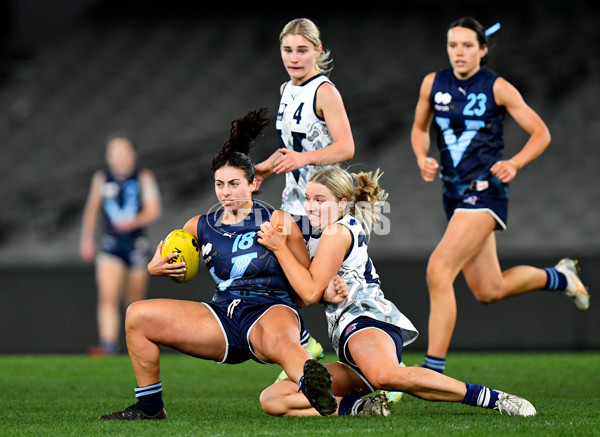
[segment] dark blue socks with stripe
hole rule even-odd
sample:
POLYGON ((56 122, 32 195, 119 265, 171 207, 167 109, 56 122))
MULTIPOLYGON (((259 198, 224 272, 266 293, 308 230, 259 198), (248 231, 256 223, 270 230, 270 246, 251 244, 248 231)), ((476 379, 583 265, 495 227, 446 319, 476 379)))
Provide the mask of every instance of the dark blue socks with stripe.
POLYGON ((149 415, 154 415, 164 408, 164 403, 162 397, 162 385, 160 381, 157 383, 146 386, 135 388, 135 394, 138 401, 137 404, 143 412, 149 415))
POLYGON ((465 383, 467 388, 467 392, 464 398, 461 403, 468 405, 474 406, 478 406, 484 408, 494 408, 498 399, 499 395, 497 391, 493 390, 481 385, 477 384, 465 383))
POLYGON ((547 282, 543 290, 558 291, 566 290, 567 286, 567 279, 565 275, 554 268, 545 268, 547 276, 547 282))
POLYGON ((446 360, 445 358, 441 358, 428 355, 426 355, 425 359, 422 365, 422 367, 430 369, 438 372, 443 374, 445 370, 446 360))

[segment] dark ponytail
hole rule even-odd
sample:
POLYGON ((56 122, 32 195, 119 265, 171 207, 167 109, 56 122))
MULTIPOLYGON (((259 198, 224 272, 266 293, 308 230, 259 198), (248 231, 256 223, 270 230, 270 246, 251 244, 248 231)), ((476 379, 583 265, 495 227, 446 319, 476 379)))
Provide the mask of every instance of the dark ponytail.
POLYGON ((261 109, 250 111, 243 117, 234 119, 231 123, 230 135, 217 154, 213 159, 211 167, 213 173, 225 165, 243 170, 247 178, 250 183, 255 179, 255 170, 254 165, 249 157, 249 151, 255 139, 261 135, 264 128, 270 123, 266 117, 267 111, 266 107, 261 109))

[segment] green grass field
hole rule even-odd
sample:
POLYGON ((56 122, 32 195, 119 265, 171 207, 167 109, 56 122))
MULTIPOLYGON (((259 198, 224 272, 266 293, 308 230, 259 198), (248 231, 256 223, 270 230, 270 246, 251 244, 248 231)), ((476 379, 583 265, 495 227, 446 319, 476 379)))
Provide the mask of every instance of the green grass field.
MULTIPOLYGON (((142 422, 122 423, 97 421, 98 416, 127 406, 134 402, 135 381, 127 355, 96 360, 85 356, 0 356, 0 436, 89 436, 102 435, 151 436, 278 436, 362 436, 367 435, 390 436, 512 436, 516 435, 547 436, 600 436, 600 353, 454 353, 449 356, 447 374, 466 381, 479 383, 524 396, 536 406, 539 415, 531 418, 505 416, 493 411, 451 403, 430 403, 407 395, 398 403, 394 404, 392 416, 362 418, 344 417, 278 418, 262 413, 258 400, 259 393, 276 378, 280 367, 261 365, 251 362, 236 366, 220 365, 173 353, 164 353, 162 359, 162 378, 165 402, 169 420, 158 422, 142 422)), ((422 354, 407 353, 403 356, 407 366, 421 362, 422 354)), ((329 354, 325 361, 334 359, 329 354)))

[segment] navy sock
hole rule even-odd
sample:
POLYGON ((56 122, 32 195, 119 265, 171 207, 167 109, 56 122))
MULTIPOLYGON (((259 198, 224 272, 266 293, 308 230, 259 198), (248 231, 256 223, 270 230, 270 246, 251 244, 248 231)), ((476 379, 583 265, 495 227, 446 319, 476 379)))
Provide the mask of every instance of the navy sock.
POLYGON ((116 354, 118 351, 119 347, 117 343, 111 341, 101 340, 99 345, 102 349, 108 353, 116 354))
POLYGON ((565 275, 554 268, 545 268, 547 275, 547 281, 545 287, 544 285, 544 290, 556 291, 559 290, 566 290, 567 286, 567 279, 565 275))
POLYGON ((306 327, 303 326, 303 330, 301 332, 301 344, 304 348, 307 345, 310 338, 310 334, 306 328, 306 327))
MULTIPOLYGON (((351 415, 355 406, 362 399, 359 397, 343 397, 339 404, 338 415, 340 416, 347 415, 351 415)), ((356 412, 353 413, 356 414, 356 412)))
POLYGON ((422 367, 430 369, 438 372, 443 374, 445 370, 446 360, 445 358, 434 357, 429 355, 426 355, 425 359, 422 365, 422 367))
POLYGON ((466 381, 467 392, 464 398, 461 403, 473 406, 477 406, 485 408, 494 408, 498 399, 498 392, 481 385, 477 384, 471 384, 466 381))
POLYGON ((140 409, 145 413, 149 415, 154 415, 164 408, 164 403, 162 397, 162 385, 160 382, 143 387, 135 387, 135 394, 138 401, 137 403, 140 409))

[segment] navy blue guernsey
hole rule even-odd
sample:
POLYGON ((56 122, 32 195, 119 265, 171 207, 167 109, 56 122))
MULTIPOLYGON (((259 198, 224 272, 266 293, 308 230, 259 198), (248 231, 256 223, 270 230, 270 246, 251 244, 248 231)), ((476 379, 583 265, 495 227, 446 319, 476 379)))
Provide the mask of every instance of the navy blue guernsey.
MULTIPOLYGON (((137 170, 125 179, 115 178, 110 171, 105 170, 105 182, 101 190, 102 196, 102 209, 105 217, 106 233, 118 236, 124 236, 115 231, 113 224, 121 220, 132 220, 142 208, 142 204, 139 180, 139 174, 137 170)), ((128 234, 133 238, 143 234, 143 229, 137 229, 128 234)))
POLYGON ((217 285, 213 300, 217 299, 221 294, 232 294, 240 296, 264 295, 265 294, 276 296, 295 307, 289 293, 291 289, 275 255, 263 246, 257 242, 257 232, 263 222, 270 220, 273 210, 254 202, 251 212, 242 222, 231 225, 222 223, 220 219, 223 212, 222 208, 203 216, 199 217, 197 229, 198 240, 202 247, 202 253, 204 261, 217 285))
POLYGON ((492 175, 489 170, 494 163, 503 159, 504 149, 503 123, 506 111, 505 107, 496 105, 493 92, 493 85, 499 75, 483 66, 477 73, 467 80, 458 80, 450 68, 436 73, 430 97, 438 133, 437 141, 440 152, 441 170, 444 187, 444 195, 453 198, 461 198, 469 193, 474 184, 488 184, 495 189, 496 196, 504 198, 508 196, 508 186, 492 175))

